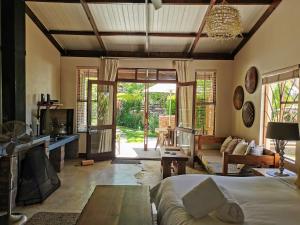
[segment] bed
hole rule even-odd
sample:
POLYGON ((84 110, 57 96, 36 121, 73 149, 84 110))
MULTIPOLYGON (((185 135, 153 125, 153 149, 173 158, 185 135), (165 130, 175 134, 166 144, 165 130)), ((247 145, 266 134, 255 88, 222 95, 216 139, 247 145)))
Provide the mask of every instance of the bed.
MULTIPOLYGON (((215 225, 228 224, 219 220, 213 215, 209 215, 200 219, 196 219, 191 216, 185 211, 181 198, 194 187, 204 180, 211 176, 217 184, 225 187, 236 200, 243 209, 245 216, 245 220, 244 224, 249 225, 300 225, 300 191, 293 184, 295 178, 279 178, 257 177, 230 177, 192 174, 190 175, 174 176, 164 180, 151 190, 151 198, 157 209, 157 220, 159 225, 215 225)), ((199 207, 205 207, 205 202, 199 202, 199 207)))

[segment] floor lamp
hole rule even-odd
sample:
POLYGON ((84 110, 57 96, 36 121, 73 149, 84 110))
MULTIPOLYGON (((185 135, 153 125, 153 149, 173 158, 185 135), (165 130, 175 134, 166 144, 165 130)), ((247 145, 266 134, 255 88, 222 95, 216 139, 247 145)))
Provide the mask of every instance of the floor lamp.
POLYGON ((276 176, 280 177, 289 176, 289 174, 285 173, 284 172, 284 156, 285 152, 284 152, 286 144, 290 141, 295 141, 299 140, 299 128, 298 123, 293 123, 273 122, 269 122, 267 126, 266 138, 271 139, 273 139, 275 143, 275 148, 276 152, 280 155, 280 158, 279 171, 271 171, 267 173, 272 176, 276 176))

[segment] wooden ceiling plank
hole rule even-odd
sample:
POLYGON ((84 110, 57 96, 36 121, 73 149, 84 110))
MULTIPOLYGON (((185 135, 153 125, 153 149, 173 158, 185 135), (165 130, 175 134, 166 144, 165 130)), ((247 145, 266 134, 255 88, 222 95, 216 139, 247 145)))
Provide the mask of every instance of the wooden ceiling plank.
POLYGON ((189 52, 188 50, 188 54, 193 54, 194 51, 200 38, 205 26, 207 18, 211 11, 213 7, 216 2, 216 0, 211 0, 210 3, 210 4, 201 22, 201 24, 198 31, 196 36, 191 46, 189 52))
POLYGON ((105 51, 79 50, 66 50, 63 56, 82 57, 128 57, 135 58, 139 57, 144 58, 191 58, 195 59, 212 60, 233 60, 233 58, 231 54, 225 53, 196 53, 190 56, 184 53, 178 52, 148 52, 150 53, 143 52, 139 52, 117 51, 111 51, 103 52, 105 51))
POLYGON ((236 56, 239 52, 246 44, 256 32, 268 18, 278 6, 281 2, 281 0, 273 0, 273 2, 252 28, 249 33, 248 33, 246 37, 245 35, 243 39, 237 47, 232 53, 233 56, 236 56))
POLYGON ((98 32, 98 29, 96 24, 89 7, 86 1, 87 0, 80 0, 82 6, 87 16, 90 23, 98 41, 101 48, 101 49, 106 50, 105 46, 101 37, 98 32))
MULTIPOLYGON (((210 0, 162 0, 163 4, 180 5, 208 5, 210 4, 210 0)), ((274 0, 227 0, 228 4, 239 5, 271 5, 273 1, 274 0)), ((124 3, 138 3, 143 4, 146 2, 143 0, 86 0, 87 3, 109 4, 124 3)), ((31 2, 43 2, 62 3, 80 3, 80 0, 26 0, 24 1, 31 2)), ((223 0, 217 0, 216 4, 217 3, 219 3, 223 0)))
POLYGON ((61 46, 49 32, 48 30, 38 18, 33 12, 26 4, 25 7, 25 11, 26 13, 31 19, 35 24, 48 39, 60 53, 61 54, 65 53, 64 52, 64 50, 61 46))

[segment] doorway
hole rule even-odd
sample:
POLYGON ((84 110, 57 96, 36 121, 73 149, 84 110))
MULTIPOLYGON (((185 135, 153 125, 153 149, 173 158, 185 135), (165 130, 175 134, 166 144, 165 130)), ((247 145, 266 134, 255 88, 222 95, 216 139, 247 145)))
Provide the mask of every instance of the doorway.
POLYGON ((152 159, 159 159, 160 155, 159 151, 160 143, 158 143, 159 128, 175 127, 176 97, 176 85, 172 84, 173 92, 168 91, 158 90, 164 85, 160 83, 146 83, 124 82, 118 82, 117 89, 117 120, 116 141, 116 157, 127 158, 152 159))

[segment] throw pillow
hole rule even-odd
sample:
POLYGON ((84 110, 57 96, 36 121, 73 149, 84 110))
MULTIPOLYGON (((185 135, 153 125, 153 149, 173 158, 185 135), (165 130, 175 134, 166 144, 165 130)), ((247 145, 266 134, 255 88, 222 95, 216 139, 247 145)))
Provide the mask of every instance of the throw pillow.
POLYGON ((220 151, 222 153, 225 151, 228 145, 232 140, 232 137, 230 136, 228 137, 227 137, 221 146, 220 151))
POLYGON ((245 155, 250 155, 252 149, 255 148, 256 144, 255 145, 255 140, 252 140, 249 144, 247 149, 245 153, 245 155))
POLYGON ((255 156, 259 156, 263 155, 263 146, 255 146, 255 147, 251 149, 250 154, 255 156))
POLYGON ((239 139, 234 139, 231 141, 230 142, 225 150, 225 152, 230 153, 228 154, 232 154, 232 153, 236 146, 241 140, 239 139))
POLYGON ((248 144, 244 141, 242 141, 238 143, 234 149, 232 153, 234 155, 245 155, 245 153, 248 147, 248 144))
POLYGON ((182 197, 183 204, 187 212, 195 218, 201 218, 207 215, 213 211, 216 210, 222 206, 226 203, 226 199, 223 193, 219 188, 215 182, 211 177, 209 177, 194 188, 182 197), (202 203, 200 202, 204 203, 200 208, 198 203, 202 203))

